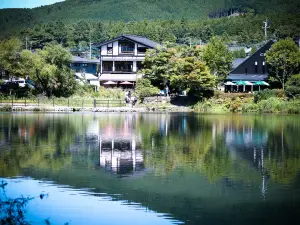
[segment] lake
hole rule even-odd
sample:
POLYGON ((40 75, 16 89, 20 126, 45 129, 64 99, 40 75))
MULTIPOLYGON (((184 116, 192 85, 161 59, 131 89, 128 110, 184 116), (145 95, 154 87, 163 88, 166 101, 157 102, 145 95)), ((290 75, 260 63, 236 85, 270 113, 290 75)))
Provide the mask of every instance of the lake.
POLYGON ((45 224, 46 219, 52 224, 134 224, 265 224, 298 224, 300 209, 300 117, 291 115, 211 115, 180 113, 162 114, 106 113, 0 113, 0 180, 9 183, 4 190, 0 189, 0 195, 11 197, 27 196, 36 197, 26 206, 26 219, 33 224, 45 224), (42 199, 38 197, 41 193, 48 195, 42 199))

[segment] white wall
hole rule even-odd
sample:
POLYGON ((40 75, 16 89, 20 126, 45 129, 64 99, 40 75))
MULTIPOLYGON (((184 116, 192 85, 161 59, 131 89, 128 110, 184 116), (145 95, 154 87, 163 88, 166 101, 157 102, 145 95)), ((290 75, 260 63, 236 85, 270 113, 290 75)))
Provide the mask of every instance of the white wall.
POLYGON ((101 47, 101 55, 107 55, 107 45, 105 45, 101 47))
POLYGON ((114 41, 116 42, 113 42, 113 55, 118 55, 119 51, 118 50, 118 41, 114 41))

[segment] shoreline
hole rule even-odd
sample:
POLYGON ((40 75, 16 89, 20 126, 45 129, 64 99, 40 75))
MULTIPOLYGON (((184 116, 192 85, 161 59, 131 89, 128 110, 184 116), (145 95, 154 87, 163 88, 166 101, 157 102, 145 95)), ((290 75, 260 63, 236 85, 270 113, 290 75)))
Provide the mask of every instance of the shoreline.
POLYGON ((1 106, 0 107, 0 112, 133 112, 187 112, 194 112, 194 110, 189 107, 181 107, 177 106, 171 107, 150 107, 146 106, 140 107, 132 107, 128 106, 124 107, 95 107, 97 108, 91 107, 78 107, 56 106, 55 107, 49 106, 15 106, 3 105, 1 106))

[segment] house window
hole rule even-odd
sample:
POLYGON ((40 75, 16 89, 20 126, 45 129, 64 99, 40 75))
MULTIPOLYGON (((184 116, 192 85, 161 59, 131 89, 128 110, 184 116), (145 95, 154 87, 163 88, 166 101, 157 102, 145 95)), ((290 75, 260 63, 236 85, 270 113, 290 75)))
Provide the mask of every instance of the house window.
POLYGON ((143 69, 143 65, 141 61, 137 61, 137 70, 139 70, 143 69))
POLYGON ((265 74, 265 66, 266 68, 265 63, 263 60, 262 67, 262 73, 265 74))
POLYGON ((82 67, 88 67, 88 64, 84 63, 83 62, 82 67))
POLYGON ((73 66, 76 67, 80 67, 80 64, 78 63, 74 63, 73 66))
POLYGON ((132 72, 133 66, 133 62, 131 61, 119 61, 115 62, 115 71, 122 72, 132 72))
POLYGON ((111 43, 107 45, 107 54, 113 54, 113 47, 112 43, 111 43))
POLYGON ((104 61, 102 65, 103 66, 102 69, 105 73, 106 70, 107 72, 111 72, 113 69, 113 62, 111 61, 104 61))
POLYGON ((258 73, 258 63, 259 62, 255 61, 255 73, 258 73))
POLYGON ((147 50, 147 48, 145 47, 138 47, 137 50, 138 54, 145 54, 147 50))
POLYGON ((131 42, 125 41, 121 41, 119 42, 121 53, 125 54, 128 53, 134 53, 135 44, 131 42))

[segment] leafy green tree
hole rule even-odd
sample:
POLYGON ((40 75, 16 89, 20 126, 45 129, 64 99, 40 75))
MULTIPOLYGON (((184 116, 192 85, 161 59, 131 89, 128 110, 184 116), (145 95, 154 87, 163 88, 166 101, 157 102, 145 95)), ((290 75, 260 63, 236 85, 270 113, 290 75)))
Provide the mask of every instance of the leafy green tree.
POLYGON ((203 56, 203 58, 210 70, 212 74, 216 76, 218 81, 223 81, 231 70, 232 68, 232 63, 233 57, 231 52, 222 40, 222 39, 215 37, 213 37, 205 48, 203 56))
POLYGON ((81 41, 84 41, 89 42, 91 37, 91 31, 90 24, 85 21, 81 21, 74 25, 74 31, 73 35, 75 43, 77 44, 81 41))
POLYGON ((300 61, 300 53, 299 48, 292 39, 288 38, 288 39, 281 40, 274 44, 271 48, 267 53, 266 56, 266 60, 269 66, 270 76, 272 77, 281 83, 283 91, 285 89, 285 85, 287 81, 291 76, 299 71, 300 61))
POLYGON ((257 47, 255 46, 254 45, 251 49, 250 54, 252 55, 257 51, 257 47))
POLYGON ((19 54, 22 49, 22 44, 20 40, 16 38, 10 38, 12 39, 0 41, 0 68, 1 68, 7 72, 9 76, 11 76, 15 75, 19 76, 20 74, 18 73, 20 65, 19 62, 19 54))
POLYGON ((142 79, 138 79, 136 85, 136 92, 139 98, 147 97, 157 95, 159 93, 159 89, 156 87, 155 87, 152 85, 150 80, 146 78, 140 78, 142 79))
POLYGON ((194 93, 205 91, 213 87, 215 83, 215 77, 211 75, 209 69, 202 60, 202 49, 183 47, 178 47, 176 48, 163 49, 158 51, 154 50, 149 51, 146 55, 144 63, 144 68, 145 77, 151 80, 153 84, 165 86, 168 82, 170 85, 172 90, 187 90, 194 93))
POLYGON ((20 73, 23 73, 25 75, 29 75, 31 80, 35 83, 35 87, 38 93, 45 93, 49 97, 53 96, 60 97, 68 97, 74 93, 76 89, 76 82, 74 78, 74 73, 69 67, 71 60, 71 55, 64 49, 59 45, 48 45, 43 50, 39 50, 36 54, 26 50, 22 51, 21 56, 21 68, 20 73))
POLYGON ((298 75, 293 75, 287 82, 286 84, 287 86, 285 90, 286 95, 290 98, 300 98, 300 74, 296 74, 298 75))

